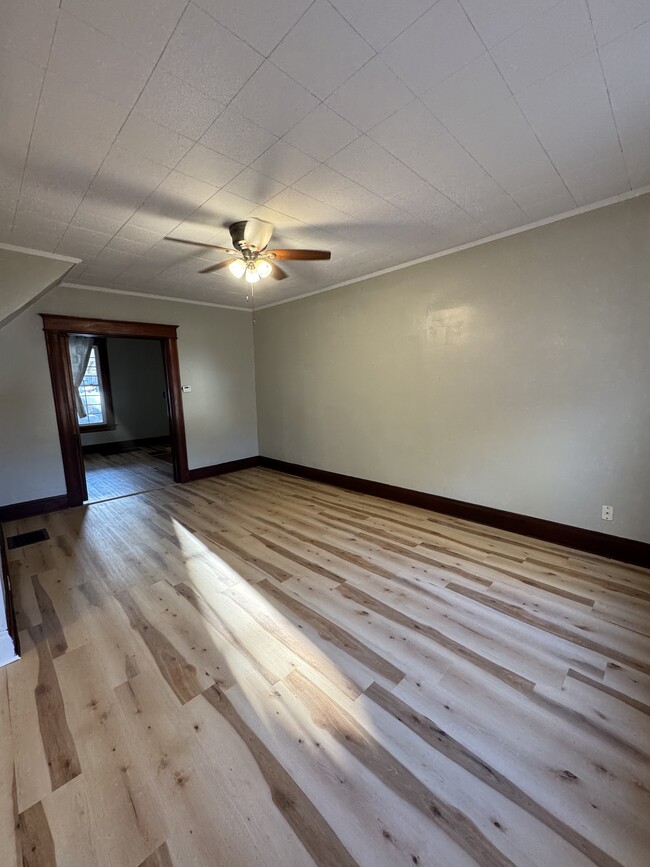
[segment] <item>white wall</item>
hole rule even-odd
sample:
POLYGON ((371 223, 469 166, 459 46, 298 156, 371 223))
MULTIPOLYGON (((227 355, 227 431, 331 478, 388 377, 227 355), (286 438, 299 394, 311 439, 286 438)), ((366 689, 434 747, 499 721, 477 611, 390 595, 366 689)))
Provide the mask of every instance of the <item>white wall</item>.
POLYGON ((42 323, 39 313, 46 313, 162 323, 178 325, 178 344, 182 382, 192 386, 192 392, 183 396, 190 469, 258 454, 251 316, 246 312, 108 293, 58 287, 3 328, 0 336, 0 505, 53 496, 66 493, 42 323))
POLYGON ((645 196, 389 274, 258 312, 255 339, 260 453, 275 458, 650 542, 650 196, 645 196), (602 504, 613 504, 615 521, 603 522, 600 516, 602 504))
POLYGON ((107 338, 106 345, 114 414, 115 430, 85 433, 81 427, 82 445, 88 445, 165 436, 170 432, 166 398, 166 383, 161 342, 157 340, 126 338, 107 338))

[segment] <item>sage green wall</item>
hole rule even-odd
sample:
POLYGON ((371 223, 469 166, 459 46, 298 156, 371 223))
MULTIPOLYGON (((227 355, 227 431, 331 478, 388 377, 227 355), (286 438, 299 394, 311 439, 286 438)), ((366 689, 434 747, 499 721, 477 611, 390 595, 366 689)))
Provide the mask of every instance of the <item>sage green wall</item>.
POLYGON ((255 345, 260 453, 267 456, 650 542, 650 196, 646 195, 428 262, 258 312, 255 345), (601 505, 614 505, 614 522, 601 521, 601 505))

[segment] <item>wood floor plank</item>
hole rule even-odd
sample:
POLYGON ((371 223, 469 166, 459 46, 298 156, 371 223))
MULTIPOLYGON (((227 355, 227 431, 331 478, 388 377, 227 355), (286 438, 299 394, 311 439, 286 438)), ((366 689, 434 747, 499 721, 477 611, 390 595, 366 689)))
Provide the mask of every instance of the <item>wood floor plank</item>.
MULTIPOLYGON (((256 468, 13 522, 5 533, 46 528, 49 540, 9 552, 24 656, 0 673, 0 832, 4 838, 0 863, 61 867, 207 867, 357 865, 361 867, 507 865, 522 867, 646 867, 650 859, 650 624, 650 571, 428 511, 256 468)), ((114 455, 109 469, 123 472, 129 460, 114 455)))

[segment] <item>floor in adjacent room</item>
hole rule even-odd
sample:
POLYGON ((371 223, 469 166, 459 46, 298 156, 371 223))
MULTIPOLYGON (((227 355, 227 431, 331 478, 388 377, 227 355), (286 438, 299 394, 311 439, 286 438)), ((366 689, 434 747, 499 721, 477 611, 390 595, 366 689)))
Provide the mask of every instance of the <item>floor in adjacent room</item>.
POLYGON ((50 540, 9 552, 23 651, 22 659, 0 671, 0 829, 3 865, 154 867, 288 865, 438 865, 647 865, 650 859, 650 571, 466 522, 257 468, 7 525, 5 535, 46 527, 50 540))
POLYGON ((87 504, 152 490, 173 484, 173 466, 171 460, 171 448, 166 446, 153 446, 151 447, 139 447, 113 454, 90 453, 84 454, 84 462, 88 495, 87 504))

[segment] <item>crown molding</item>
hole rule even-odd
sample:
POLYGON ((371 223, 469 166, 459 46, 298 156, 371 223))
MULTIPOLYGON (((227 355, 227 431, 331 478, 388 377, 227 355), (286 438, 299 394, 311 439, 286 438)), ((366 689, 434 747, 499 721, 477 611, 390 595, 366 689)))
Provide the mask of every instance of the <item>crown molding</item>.
POLYGON ((81 259, 33 249, 4 243, 0 243, 0 250, 5 250, 13 252, 17 252, 29 255, 71 263, 70 265, 79 264, 83 261, 81 259))
POLYGON ((69 282, 62 282, 58 285, 65 288, 69 288, 123 295, 145 299, 152 299, 180 303, 234 310, 241 312, 251 312, 250 308, 246 307, 240 307, 184 298, 117 289, 113 288, 81 284, 69 282))

